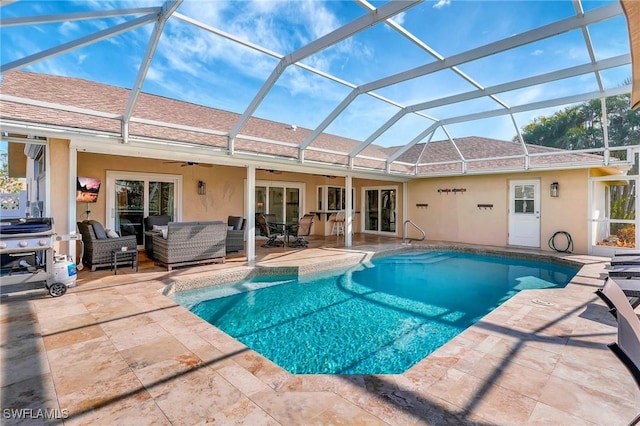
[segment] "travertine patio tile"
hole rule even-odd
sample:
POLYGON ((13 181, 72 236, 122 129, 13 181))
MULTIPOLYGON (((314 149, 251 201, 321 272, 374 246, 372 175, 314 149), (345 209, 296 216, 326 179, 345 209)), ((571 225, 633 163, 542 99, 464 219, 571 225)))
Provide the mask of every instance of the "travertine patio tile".
POLYGON ((538 398, 543 387, 549 379, 549 374, 538 371, 512 362, 508 359, 496 357, 490 354, 486 354, 479 352, 473 352, 459 361, 455 366, 456 369, 472 375, 482 380, 486 383, 490 383, 521 394, 533 399, 538 398))
POLYGON ((68 292, 65 298, 44 298, 33 300, 32 304, 39 316, 43 318, 49 319, 53 317, 59 318, 71 315, 86 313, 86 309, 84 309, 82 302, 75 293, 68 292))
POLYGON ((380 425, 385 424, 381 420, 334 394, 329 392, 277 392, 267 391, 255 394, 252 398, 255 402, 281 424, 305 424, 310 425, 315 424, 320 425, 329 424, 380 425))
POLYGON ((104 332, 99 325, 84 325, 86 326, 77 327, 67 331, 60 331, 42 336, 43 338, 44 344, 47 350, 51 350, 89 340, 104 336, 104 332))
POLYGON ((612 362, 610 366, 593 364, 588 357, 578 359, 566 357, 560 360, 553 372, 553 376, 560 379, 570 381, 579 385, 609 394, 612 396, 630 400, 636 397, 637 392, 633 392, 633 380, 629 374, 622 365, 612 362))
POLYGON ((105 336, 47 351, 47 355, 56 387, 56 391, 62 394, 67 394, 76 390, 97 382, 107 381, 126 373, 129 369, 126 363, 110 341, 105 336))
POLYGON ((256 393, 273 390, 262 381, 242 367, 235 365, 228 365, 215 370, 234 386, 240 390, 244 395, 251 396, 256 393))
POLYGON ((32 375, 24 380, 12 383, 3 383, 2 388, 2 409, 55 409, 66 408, 58 406, 58 400, 52 378, 49 372, 38 375, 32 375))
POLYGON ((133 372, 127 370, 120 375, 112 377, 108 380, 97 380, 93 383, 83 385, 81 384, 60 396, 60 406, 69 410, 71 419, 91 413, 95 414, 89 417, 109 416, 121 410, 128 410, 135 409, 135 405, 142 404, 152 399, 133 372))
POLYGON ((120 353, 129 366, 134 370, 146 367, 165 360, 174 360, 191 365, 198 365, 202 361, 179 343, 175 337, 168 335, 121 350, 120 353))
POLYGON ((576 384, 566 380, 552 376, 542 392, 539 401, 540 402, 562 411, 597 424, 605 425, 626 424, 636 415, 640 406, 638 398, 628 400, 576 384), (617 406, 618 410, 603 409, 603 408, 617 406))
POLYGON ((542 403, 538 402, 535 407, 527 424, 536 425, 544 425, 555 426, 560 425, 583 426, 593 426, 596 424, 572 415, 542 403))
MULTIPOLYGON (((58 399, 74 410, 66 424, 202 424, 206 423, 263 424, 376 424, 381 422, 392 425, 471 424, 625 424, 636 414, 629 406, 640 407, 640 393, 627 372, 605 345, 615 338, 615 322, 592 292, 601 285, 602 264, 591 266, 564 289, 533 290, 522 292, 401 375, 292 375, 162 295, 163 279, 207 274, 229 264, 180 270, 131 273, 114 276, 109 273, 82 273, 79 285, 62 298, 42 297, 0 305, 0 318, 3 370, 2 379, 11 378, 7 364, 28 379, 11 384, 2 383, 3 396, 13 394, 17 405, 32 404, 34 408, 56 408, 58 399), (41 368, 26 368, 35 361, 48 364, 52 372, 36 375, 41 368), (599 418, 595 407, 616 414, 599 418)), ((271 254, 273 259, 262 263, 312 265, 319 260, 340 259, 346 250, 324 250, 320 256, 308 250, 271 254)))
POLYGON ((118 317, 101 321, 96 321, 104 331, 106 335, 110 337, 125 330, 129 330, 150 325, 154 323, 154 322, 148 313, 137 313, 136 314, 118 317))
POLYGON ((265 383, 275 390, 283 384, 288 378, 290 373, 278 366, 268 359, 263 357, 254 351, 250 350, 246 351, 243 351, 232 357, 235 362, 265 383))
POLYGON ((36 334, 30 334, 19 339, 12 339, 5 342, 0 345, 2 351, 0 354, 0 361, 9 363, 9 366, 12 360, 22 358, 33 355, 37 353, 42 355, 44 358, 46 355, 46 351, 42 337, 36 334))
POLYGON ((402 375, 394 375, 393 379, 397 386, 402 389, 408 391, 420 391, 431 386, 442 378, 452 366, 456 364, 462 358, 454 357, 435 357, 431 356, 426 358, 402 375))
POLYGON ((3 365, 7 366, 2 375, 2 385, 5 386, 24 381, 31 378, 41 376, 50 372, 50 367, 46 357, 46 352, 42 351, 41 352, 37 351, 32 353, 24 354, 3 360, 3 365))
POLYGON ((154 400, 148 397, 144 399, 140 394, 136 394, 120 401, 114 402, 98 410, 91 410, 72 416, 64 421, 65 426, 109 426, 116 425, 139 426, 153 426, 172 425, 165 415, 156 404, 154 400))
MULTIPOLYGON (((438 398, 424 392, 422 388, 411 389, 403 388, 401 381, 396 380, 396 376, 364 376, 364 384, 339 395, 360 407, 366 407, 367 410, 387 423, 396 425, 415 424, 421 424, 425 419, 434 418, 439 419, 446 418, 450 420, 460 414, 460 409, 456 407, 442 408, 446 405, 438 398)), ((459 420, 454 424, 460 424, 459 420)))
POLYGON ((425 391, 427 393, 449 402, 459 407, 465 412, 472 410, 476 415, 493 423, 502 424, 521 424, 527 421, 535 405, 536 401, 517 392, 511 391, 495 384, 489 384, 482 380, 456 369, 450 369, 446 376, 425 391), (505 407, 510 407, 506 411, 505 407))
POLYGON ((157 340, 163 338, 170 337, 170 334, 163 328, 154 322, 147 323, 134 328, 122 328, 114 331, 110 334, 109 338, 116 348, 121 351, 130 348, 157 340))
POLYGON ((2 325, 3 342, 3 346, 7 345, 7 346, 15 344, 16 341, 27 339, 40 338, 41 334, 41 326, 39 322, 29 321, 11 322, 7 322, 2 325))
POLYGON ((344 395, 355 389, 364 388, 364 384, 365 380, 364 376, 356 375, 333 375, 291 374, 276 390, 281 392, 290 391, 328 391, 333 392, 339 395, 344 395))
MULTIPOLYGON (((233 354, 224 353, 205 341, 201 346, 189 344, 188 349, 201 360, 203 364, 215 370, 226 366, 237 365, 232 358, 233 354)), ((249 350, 247 347, 243 350, 249 350)))
MULTIPOLYGON (((146 381, 157 372, 149 371, 156 366, 146 368, 145 373, 151 374, 143 380, 146 388, 172 423, 191 424, 209 422, 224 422, 229 416, 233 414, 233 410, 225 411, 236 404, 250 400, 211 368, 191 368, 179 373, 169 375, 161 380, 146 381)), ((170 369, 176 370, 177 366, 164 365, 170 369)))

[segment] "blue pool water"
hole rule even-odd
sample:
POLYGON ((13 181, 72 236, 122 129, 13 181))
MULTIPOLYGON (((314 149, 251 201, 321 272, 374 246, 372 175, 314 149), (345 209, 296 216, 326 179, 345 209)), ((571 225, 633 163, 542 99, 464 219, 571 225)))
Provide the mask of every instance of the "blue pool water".
POLYGON ((175 297, 177 302, 292 373, 309 374, 400 374, 448 341, 521 290, 528 289, 564 287, 576 273, 576 269, 552 263, 452 252, 413 252, 376 259, 369 264, 350 269, 301 277, 260 277, 247 281, 178 293, 175 297))

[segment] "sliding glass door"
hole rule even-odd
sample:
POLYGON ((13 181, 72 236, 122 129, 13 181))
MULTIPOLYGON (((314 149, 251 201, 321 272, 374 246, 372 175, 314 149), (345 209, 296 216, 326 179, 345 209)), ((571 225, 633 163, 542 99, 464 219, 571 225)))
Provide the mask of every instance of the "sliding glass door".
POLYGON ((106 227, 114 230, 121 235, 136 235, 138 245, 142 245, 144 240, 143 219, 150 215, 169 215, 174 221, 181 220, 179 216, 181 176, 175 175, 156 175, 147 173, 119 172, 107 172, 107 214, 106 227))
POLYGON ((276 222, 297 222, 300 218, 303 207, 302 203, 303 197, 304 184, 293 182, 281 182, 257 181, 255 191, 255 212, 272 215, 272 220, 276 222))
POLYGON ((397 202, 397 187, 370 187, 368 188, 363 188, 363 227, 365 232, 388 233, 396 234, 397 202))

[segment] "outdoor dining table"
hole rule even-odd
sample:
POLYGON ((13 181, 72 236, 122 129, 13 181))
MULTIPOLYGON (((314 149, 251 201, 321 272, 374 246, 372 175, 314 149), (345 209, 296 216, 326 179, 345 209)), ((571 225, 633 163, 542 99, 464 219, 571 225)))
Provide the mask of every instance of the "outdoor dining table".
POLYGON ((298 222, 269 222, 270 226, 271 225, 277 226, 280 231, 282 232, 283 238, 286 242, 288 245, 290 235, 293 234, 293 228, 298 225, 298 222))

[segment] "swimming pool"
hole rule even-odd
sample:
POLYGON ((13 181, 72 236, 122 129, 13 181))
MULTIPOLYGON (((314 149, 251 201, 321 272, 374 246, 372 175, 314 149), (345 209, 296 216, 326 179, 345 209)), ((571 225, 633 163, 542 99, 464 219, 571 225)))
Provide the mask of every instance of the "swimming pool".
POLYGON ((564 287, 578 270, 554 263, 457 252, 412 252, 379 258, 349 270, 331 271, 300 277, 290 276, 260 277, 245 281, 177 293, 173 298, 199 316, 292 373, 305 374, 398 374, 405 371, 521 290, 527 289, 564 287))

